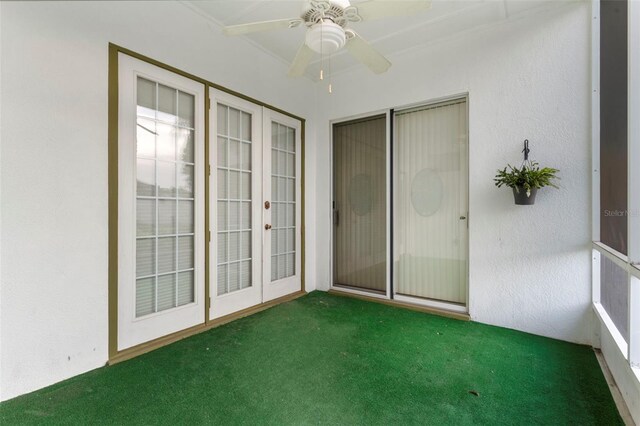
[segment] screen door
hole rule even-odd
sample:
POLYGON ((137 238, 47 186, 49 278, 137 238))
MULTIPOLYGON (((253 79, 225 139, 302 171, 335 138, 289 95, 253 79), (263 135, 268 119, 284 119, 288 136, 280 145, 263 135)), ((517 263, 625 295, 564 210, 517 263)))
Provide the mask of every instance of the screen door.
POLYGON ((387 183, 386 114, 364 119, 333 124, 333 166, 334 170, 333 183, 334 267, 334 285, 386 294, 387 278, 387 183))

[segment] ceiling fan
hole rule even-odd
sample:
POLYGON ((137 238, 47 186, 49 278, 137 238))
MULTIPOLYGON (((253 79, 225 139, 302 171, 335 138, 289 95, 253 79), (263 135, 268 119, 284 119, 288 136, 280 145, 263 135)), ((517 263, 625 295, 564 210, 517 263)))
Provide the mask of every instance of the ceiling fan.
POLYGON ((377 74, 387 71, 391 63, 353 30, 346 27, 349 23, 365 21, 388 17, 410 15, 430 8, 431 0, 371 0, 359 2, 351 5, 349 0, 312 0, 305 2, 300 17, 243 24, 228 26, 224 28, 224 33, 228 35, 240 35, 271 30, 295 28, 304 24, 307 28, 304 42, 298 51, 289 70, 289 76, 295 77, 303 75, 315 52, 325 55, 329 55, 345 47, 355 58, 377 74))

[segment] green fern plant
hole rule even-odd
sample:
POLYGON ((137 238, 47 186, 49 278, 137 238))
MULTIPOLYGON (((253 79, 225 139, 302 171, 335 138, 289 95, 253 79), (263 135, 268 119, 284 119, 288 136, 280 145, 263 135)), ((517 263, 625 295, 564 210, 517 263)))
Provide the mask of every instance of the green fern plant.
POLYGON ((546 186, 550 186, 558 189, 558 186, 552 181, 555 179, 561 179, 555 175, 560 170, 548 167, 540 168, 538 162, 528 161, 519 168, 509 165, 503 169, 499 169, 494 179, 495 185, 500 188, 504 185, 508 187, 513 188, 519 193, 522 188, 526 191, 527 196, 531 196, 531 188, 541 188, 546 186))

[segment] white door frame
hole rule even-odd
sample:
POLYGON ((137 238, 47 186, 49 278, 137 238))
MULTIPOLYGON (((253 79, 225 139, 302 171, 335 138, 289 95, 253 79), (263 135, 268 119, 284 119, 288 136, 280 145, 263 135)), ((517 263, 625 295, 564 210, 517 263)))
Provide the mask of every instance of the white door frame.
POLYGON ((263 107, 214 88, 210 88, 210 108, 209 113, 210 133, 209 144, 210 142, 209 158, 211 170, 209 191, 210 195, 209 221, 211 234, 210 245, 209 272, 210 276, 209 285, 211 303, 209 311, 209 319, 216 319, 259 304, 263 302, 262 287, 263 227, 261 211, 262 195, 262 178, 263 174, 262 161, 264 140, 263 135, 263 107), (217 148, 218 138, 217 107, 218 103, 244 111, 252 115, 252 189, 252 281, 252 285, 247 288, 218 296, 217 291, 218 272, 217 233, 217 148))
POLYGON ((117 350, 120 351, 193 326, 204 323, 204 278, 205 274, 204 239, 204 121, 205 86, 203 84, 122 53, 118 53, 118 100, 118 281, 118 303, 117 350), (164 84, 195 96, 195 130, 194 223, 194 302, 185 305, 136 318, 136 156, 136 92, 137 76, 141 76, 150 80, 164 84))

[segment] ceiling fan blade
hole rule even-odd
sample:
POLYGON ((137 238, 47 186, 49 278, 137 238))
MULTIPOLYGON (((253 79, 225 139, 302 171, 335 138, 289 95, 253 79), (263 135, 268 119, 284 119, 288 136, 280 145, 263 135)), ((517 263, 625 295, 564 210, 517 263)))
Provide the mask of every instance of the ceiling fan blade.
POLYGON ((299 49, 292 63, 288 73, 289 77, 298 77, 303 75, 308 65, 314 54, 314 51, 311 49, 304 43, 299 49))
POLYGON ((366 41, 353 31, 348 31, 354 34, 347 42, 346 45, 347 50, 359 61, 365 65, 375 73, 380 74, 386 72, 392 64, 387 59, 376 50, 366 41))
POLYGON ((299 26, 303 21, 298 18, 294 18, 290 19, 285 19, 250 23, 228 26, 224 27, 223 32, 227 35, 239 35, 251 33, 281 29, 293 28, 299 26))
POLYGON ((395 1, 389 0, 370 0, 352 5, 357 9, 357 13, 363 21, 389 17, 410 15, 431 8, 431 0, 399 0, 395 1))

